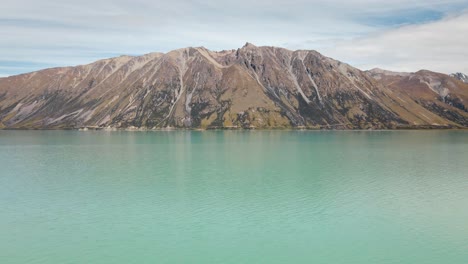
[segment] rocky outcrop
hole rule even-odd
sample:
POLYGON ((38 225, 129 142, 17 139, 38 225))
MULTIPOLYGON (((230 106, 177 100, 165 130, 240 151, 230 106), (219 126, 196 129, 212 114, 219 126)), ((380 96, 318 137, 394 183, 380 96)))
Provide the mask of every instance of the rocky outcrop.
POLYGON ((462 73, 452 73, 454 74, 450 74, 450 76, 455 78, 465 83, 468 83, 468 76, 462 73))
POLYGON ((76 67, 55 68, 0 79, 0 128, 13 129, 23 128, 32 129, 101 128, 133 128, 156 129, 171 127, 176 128, 287 128, 292 127, 316 129, 371 129, 446 127, 468 127, 467 99, 468 86, 446 75, 428 72, 420 72, 413 74, 395 74, 379 70, 364 72, 346 64, 324 56, 315 51, 300 50, 296 51, 273 47, 259 47, 249 43, 237 50, 214 52, 201 47, 180 49, 165 54, 153 53, 137 57, 123 56, 76 67))

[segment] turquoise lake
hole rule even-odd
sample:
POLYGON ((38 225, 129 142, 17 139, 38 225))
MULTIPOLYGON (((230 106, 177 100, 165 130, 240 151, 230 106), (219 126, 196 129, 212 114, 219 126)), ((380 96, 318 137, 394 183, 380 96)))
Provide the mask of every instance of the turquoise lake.
POLYGON ((0 131, 0 263, 282 263, 385 264, 389 263, 428 264, 468 264, 468 131, 184 131, 134 132, 76 131, 0 131))

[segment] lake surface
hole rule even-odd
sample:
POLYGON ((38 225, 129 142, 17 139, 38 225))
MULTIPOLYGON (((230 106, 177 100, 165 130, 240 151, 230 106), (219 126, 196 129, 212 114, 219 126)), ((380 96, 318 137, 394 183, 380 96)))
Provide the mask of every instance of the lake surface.
POLYGON ((88 132, 72 131, 0 131, 0 263, 291 263, 376 264, 385 263, 468 264, 468 131, 376 131, 372 132, 256 131, 88 132))

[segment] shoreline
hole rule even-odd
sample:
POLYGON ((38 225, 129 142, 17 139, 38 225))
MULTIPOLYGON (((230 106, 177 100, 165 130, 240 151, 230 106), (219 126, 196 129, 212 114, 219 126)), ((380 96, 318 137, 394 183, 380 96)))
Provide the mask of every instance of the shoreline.
POLYGON ((83 132, 90 131, 98 131, 115 132, 119 131, 138 132, 152 132, 189 131, 263 131, 434 131, 439 130, 448 131, 446 130, 455 131, 468 131, 468 128, 464 127, 434 126, 419 126, 417 127, 404 127, 377 129, 340 129, 318 128, 288 127, 290 128, 244 128, 240 127, 236 128, 231 127, 201 128, 182 128, 170 127, 162 128, 130 127, 126 128, 104 127, 91 127, 69 128, 1 128, 0 131, 79 131, 83 132))

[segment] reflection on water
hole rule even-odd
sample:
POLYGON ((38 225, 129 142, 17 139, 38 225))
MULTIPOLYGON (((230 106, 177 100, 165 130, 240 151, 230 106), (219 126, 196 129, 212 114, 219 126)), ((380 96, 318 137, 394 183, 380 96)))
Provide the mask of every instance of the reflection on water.
POLYGON ((6 263, 298 263, 468 263, 467 249, 468 241, 468 180, 467 176, 468 134, 462 131, 378 131, 370 132, 254 131, 88 132, 70 131, 0 131, 0 249, 0 262, 6 263))

